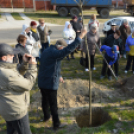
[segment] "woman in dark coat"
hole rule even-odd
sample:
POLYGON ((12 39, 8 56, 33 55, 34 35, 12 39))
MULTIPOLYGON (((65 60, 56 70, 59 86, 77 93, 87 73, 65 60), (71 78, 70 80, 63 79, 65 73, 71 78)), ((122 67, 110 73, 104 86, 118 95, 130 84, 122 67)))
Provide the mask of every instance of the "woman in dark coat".
POLYGON ((126 20, 124 20, 122 25, 121 25, 119 29, 121 33, 122 45, 122 53, 124 58, 126 58, 125 44, 126 44, 127 37, 131 34, 131 30, 128 24, 128 21, 126 20))

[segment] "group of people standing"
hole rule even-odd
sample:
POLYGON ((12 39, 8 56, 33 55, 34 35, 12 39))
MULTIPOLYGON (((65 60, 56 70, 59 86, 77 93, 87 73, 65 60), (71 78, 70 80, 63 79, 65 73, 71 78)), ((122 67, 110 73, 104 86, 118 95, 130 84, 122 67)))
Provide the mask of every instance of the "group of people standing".
POLYGON ((42 52, 44 51, 44 49, 49 47, 50 40, 50 36, 52 32, 47 25, 45 25, 44 19, 39 19, 39 25, 36 25, 38 24, 34 21, 31 21, 30 25, 26 25, 24 24, 22 28, 22 32, 20 34, 17 39, 18 44, 15 47, 20 50, 20 53, 17 55, 16 55, 14 59, 16 63, 18 61, 21 65, 22 61, 22 58, 25 53, 27 53, 31 55, 36 58, 37 62, 38 62, 42 52))

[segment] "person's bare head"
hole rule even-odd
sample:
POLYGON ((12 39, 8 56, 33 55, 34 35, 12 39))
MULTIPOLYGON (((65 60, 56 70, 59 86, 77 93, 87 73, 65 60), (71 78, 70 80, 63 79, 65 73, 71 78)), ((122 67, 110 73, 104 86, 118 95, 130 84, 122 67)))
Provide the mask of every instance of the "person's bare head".
POLYGON ((44 26, 45 22, 46 21, 42 18, 40 19, 39 20, 39 24, 42 26, 44 26))
POLYGON ((114 38, 117 39, 119 39, 121 35, 120 31, 118 30, 116 30, 114 34, 114 38))
POLYGON ((96 15, 94 13, 92 16, 91 14, 91 19, 94 20, 96 20, 96 15))
POLYGON ((128 25, 128 20, 124 19, 126 20, 123 20, 123 24, 126 25, 128 25))
POLYGON ((17 42, 22 45, 25 46, 27 38, 23 35, 19 35, 17 39, 17 42))

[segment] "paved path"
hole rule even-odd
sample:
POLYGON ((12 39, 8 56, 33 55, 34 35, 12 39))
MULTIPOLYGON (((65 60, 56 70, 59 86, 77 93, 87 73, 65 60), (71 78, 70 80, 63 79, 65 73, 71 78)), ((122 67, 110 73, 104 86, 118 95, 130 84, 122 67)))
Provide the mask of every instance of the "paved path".
MULTIPOLYGON (((19 34, 21 33, 22 29, 23 28, 19 28, 17 29, 12 29, 4 30, 0 30, 0 42, 3 43, 1 42, 7 43, 12 45, 17 43, 16 39, 19 34)), ((62 38, 62 32, 64 28, 64 26, 50 26, 50 29, 53 31, 51 37, 52 40, 62 38)), ((102 26, 101 26, 99 31, 100 35, 100 36, 104 36, 102 32, 102 26)))
POLYGON ((28 21, 32 20, 23 13, 19 13, 22 19, 23 18, 25 20, 30 20, 28 21))
MULTIPOLYGON (((2 16, 3 14, 3 18, 5 18, 5 21, 3 20, 4 21, 0 21, 0 30, 3 30, 1 29, 5 30, 9 29, 7 30, 12 29, 21 29, 23 24, 28 24, 29 26, 29 24, 31 20, 31 19, 26 16, 25 14, 21 13, 20 12, 21 17, 25 20, 15 20, 10 13, 3 13, 2 16)), ((60 25, 48 23, 46 23, 46 25, 53 26, 60 26, 60 25)), ((38 25, 38 21, 36 21, 37 23, 38 25)))
POLYGON ((9 13, 5 13, 6 19, 8 22, 11 21, 15 21, 11 14, 9 13))

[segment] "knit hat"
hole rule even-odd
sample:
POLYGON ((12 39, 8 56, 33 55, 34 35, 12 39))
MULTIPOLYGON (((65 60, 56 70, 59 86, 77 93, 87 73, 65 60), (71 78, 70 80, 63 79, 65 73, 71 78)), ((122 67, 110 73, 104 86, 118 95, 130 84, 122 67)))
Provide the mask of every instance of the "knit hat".
POLYGON ((33 26, 38 24, 34 21, 31 21, 30 26, 33 26))
POLYGON ((116 23, 112 23, 111 26, 117 26, 117 24, 116 23))
POLYGON ((112 51, 116 52, 114 53, 119 53, 119 46, 115 45, 112 47, 112 51))
POLYGON ((73 19, 77 19, 77 16, 75 15, 71 18, 73 19))

